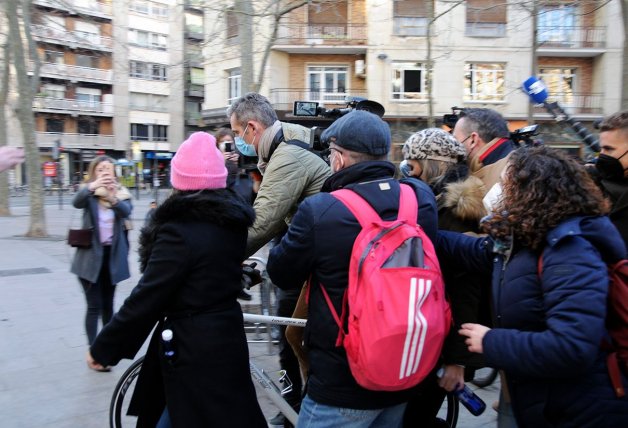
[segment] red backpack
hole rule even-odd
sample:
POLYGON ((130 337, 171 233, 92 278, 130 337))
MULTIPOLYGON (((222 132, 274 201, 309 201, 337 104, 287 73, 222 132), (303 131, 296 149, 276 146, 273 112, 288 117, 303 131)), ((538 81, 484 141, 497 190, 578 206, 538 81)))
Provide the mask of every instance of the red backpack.
MULTIPOLYGON (((608 291, 607 304, 606 327, 610 335, 611 343, 608 343, 605 339, 601 345, 602 348, 608 351, 607 364, 610 378, 618 398, 625 397, 625 392, 622 382, 622 370, 628 377, 628 260, 624 259, 608 266, 609 286, 608 291)), ((538 275, 541 277, 543 265, 542 253, 538 261, 538 275)))
POLYGON ((343 298, 342 315, 338 315, 323 285, 321 289, 339 329, 336 346, 344 346, 351 371, 358 384, 369 390, 396 391, 413 387, 425 378, 437 364, 445 338, 450 331, 451 313, 445 294, 443 279, 432 242, 416 222, 418 206, 415 193, 409 186, 401 184, 398 219, 393 221, 384 221, 367 202, 356 193, 345 189, 332 192, 356 217, 362 228, 354 243, 350 261, 348 285, 343 298), (348 317, 347 331, 342 327, 348 317))

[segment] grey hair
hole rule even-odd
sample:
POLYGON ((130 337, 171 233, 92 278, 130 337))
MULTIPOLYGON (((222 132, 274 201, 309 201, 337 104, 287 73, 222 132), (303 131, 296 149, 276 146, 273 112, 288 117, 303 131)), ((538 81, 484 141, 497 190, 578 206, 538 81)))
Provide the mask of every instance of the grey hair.
POLYGON ((501 114, 494 110, 483 108, 469 108, 461 111, 460 115, 460 119, 465 118, 463 127, 467 134, 475 132, 487 143, 496 138, 510 138, 510 133, 506 121, 501 114))
POLYGON ((243 128, 247 122, 253 120, 259 122, 266 128, 271 127, 278 119, 277 115, 268 99, 258 93, 251 92, 244 95, 231 104, 226 111, 227 117, 231 118, 232 115, 235 115, 235 119, 243 128))

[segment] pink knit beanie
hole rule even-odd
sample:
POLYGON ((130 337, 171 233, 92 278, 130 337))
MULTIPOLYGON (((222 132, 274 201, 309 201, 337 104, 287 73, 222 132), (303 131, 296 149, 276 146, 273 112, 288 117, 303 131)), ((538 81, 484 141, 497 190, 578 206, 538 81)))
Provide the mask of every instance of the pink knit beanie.
POLYGON ((223 156, 217 147, 215 138, 210 134, 203 132, 197 132, 190 135, 188 139, 180 146, 171 162, 171 183, 173 188, 181 190, 196 190, 226 188, 227 171, 223 156))

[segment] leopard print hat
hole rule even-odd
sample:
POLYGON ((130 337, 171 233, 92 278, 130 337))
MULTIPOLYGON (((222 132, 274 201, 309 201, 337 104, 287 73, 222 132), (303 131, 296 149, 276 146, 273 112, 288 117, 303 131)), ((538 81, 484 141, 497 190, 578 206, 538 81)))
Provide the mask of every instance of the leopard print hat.
POLYGON ((464 160, 467 155, 465 148, 450 133, 438 128, 428 128, 416 132, 407 139, 402 148, 404 160, 420 160, 424 159, 444 161, 445 162, 457 163, 464 160))

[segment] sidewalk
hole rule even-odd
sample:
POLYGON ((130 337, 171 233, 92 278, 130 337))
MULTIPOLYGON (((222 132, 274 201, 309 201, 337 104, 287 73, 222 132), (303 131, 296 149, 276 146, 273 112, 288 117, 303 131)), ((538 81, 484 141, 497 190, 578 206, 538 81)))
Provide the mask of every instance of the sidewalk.
MULTIPOLYGON (((70 204, 71 198, 64 198, 63 210, 56 203, 45 206, 47 229, 50 237, 43 239, 26 239, 21 236, 27 231, 29 222, 29 208, 25 206, 13 206, 11 217, 0 217, 0 288, 2 295, 0 302, 0 343, 4 344, 0 356, 0 412, 3 427, 10 428, 52 427, 57 428, 107 428, 110 397, 119 377, 132 361, 124 360, 109 373, 99 373, 88 369, 85 362, 87 343, 83 325, 85 302, 78 280, 69 271, 73 250, 64 242, 74 212, 74 224, 78 224, 79 213, 70 204)), ((134 201, 133 219, 135 228, 130 232, 131 250, 129 261, 132 277, 119 285, 116 294, 116 309, 120 306, 138 280, 137 240, 151 196, 142 192, 140 201, 134 201)), ((461 407, 458 426, 471 428, 495 426, 496 414, 489 406, 496 399, 499 387, 497 383, 477 392, 486 402, 489 407, 481 417, 474 417, 461 407)), ((272 371, 278 369, 277 349, 265 343, 252 343, 249 348, 255 364, 272 371)), ((263 394, 258 398, 264 412, 269 418, 276 414, 276 409, 263 394)), ((161 202, 166 194, 161 193, 161 202)))

